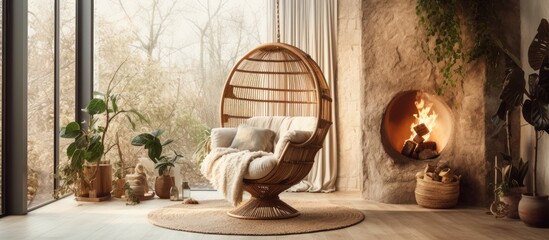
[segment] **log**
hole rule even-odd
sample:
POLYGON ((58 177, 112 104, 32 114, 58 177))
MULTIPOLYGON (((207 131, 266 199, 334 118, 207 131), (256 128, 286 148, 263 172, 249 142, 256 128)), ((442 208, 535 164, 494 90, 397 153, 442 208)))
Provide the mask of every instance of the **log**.
POLYGON ((418 156, 420 160, 424 160, 434 158, 438 156, 440 154, 434 150, 429 149, 425 149, 421 151, 420 152, 418 156))
POLYGON ((428 141, 418 144, 416 151, 419 153, 424 150, 429 149, 435 151, 436 151, 437 147, 437 146, 436 142, 431 141, 428 141))
POLYGON ((404 145, 402 149, 401 154, 402 154, 409 157, 413 154, 415 149, 417 145, 415 142, 408 140, 404 143, 404 145))
POLYGON ((424 123, 422 123, 418 125, 413 128, 417 135, 422 136, 423 136, 429 133, 430 132, 429 130, 424 123))
POLYGON ((420 144, 424 142, 425 140, 422 136, 418 135, 416 135, 413 140, 415 143, 420 144))

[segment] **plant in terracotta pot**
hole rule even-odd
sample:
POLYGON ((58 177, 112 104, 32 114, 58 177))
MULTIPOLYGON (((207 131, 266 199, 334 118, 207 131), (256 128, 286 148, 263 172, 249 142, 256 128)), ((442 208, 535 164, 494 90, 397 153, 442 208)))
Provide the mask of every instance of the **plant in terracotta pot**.
POLYGON ((524 180, 527 174, 528 170, 528 161, 524 162, 521 158, 517 164, 513 164, 513 162, 510 156, 502 154, 507 162, 510 162, 502 168, 497 168, 502 177, 502 179, 500 183, 496 185, 496 192, 501 201, 507 205, 507 211, 506 216, 510 218, 519 219, 518 210, 518 204, 521 198, 522 194, 527 192, 526 186, 524 184, 524 180))
POLYGON ((142 133, 132 139, 131 145, 143 147, 147 150, 149 159, 155 164, 155 168, 159 172, 155 182, 155 191, 159 198, 166 199, 170 198, 170 189, 174 184, 174 177, 169 174, 172 167, 175 167, 175 163, 178 158, 183 156, 174 151, 173 152, 173 156, 162 155, 163 148, 174 141, 171 139, 167 140, 162 144, 159 137, 164 131, 159 129, 149 133, 142 133))
POLYGON ((539 74, 535 73, 529 75, 528 80, 528 92, 525 86, 524 71, 520 68, 517 60, 509 61, 506 72, 505 85, 501 95, 502 103, 498 112, 516 106, 522 105, 522 114, 524 118, 535 130, 535 139, 532 178, 532 193, 523 194, 518 207, 520 219, 529 226, 538 227, 549 227, 549 200, 547 196, 540 196, 537 191, 537 175, 538 147, 539 141, 543 132, 549 133, 549 52, 547 48, 549 44, 549 24, 546 19, 542 19, 535 37, 528 50, 528 61, 530 66, 535 70, 539 70, 539 74), (528 98, 522 102, 525 95, 528 98))
POLYGON ((120 70, 124 63, 122 63, 118 68, 109 82, 106 93, 94 92, 93 98, 82 111, 89 115, 89 122, 71 122, 60 129, 60 137, 74 140, 67 148, 66 152, 69 159, 68 162, 60 165, 56 176, 60 181, 60 186, 54 191, 54 197, 58 198, 70 192, 76 193, 77 200, 90 201, 109 199, 112 188, 112 167, 109 162, 102 159, 105 155, 114 145, 105 141, 108 132, 113 121, 124 114, 131 124, 134 129, 135 124, 132 118, 147 121, 137 110, 125 110, 118 106, 118 102, 120 95, 113 93, 113 83, 119 70, 120 70))

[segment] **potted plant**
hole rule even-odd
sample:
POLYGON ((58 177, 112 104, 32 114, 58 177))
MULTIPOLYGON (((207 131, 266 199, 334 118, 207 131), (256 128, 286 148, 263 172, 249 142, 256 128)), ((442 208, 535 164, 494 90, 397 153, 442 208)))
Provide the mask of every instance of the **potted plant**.
POLYGON ((518 211, 518 204, 521 198, 522 194, 527 192, 526 186, 524 184, 524 180, 527 174, 528 170, 528 161, 524 162, 521 158, 516 165, 511 161, 511 157, 502 153, 505 160, 509 162, 508 164, 501 168, 497 168, 502 177, 501 182, 497 184, 495 189, 496 193, 502 202, 507 205, 507 211, 506 216, 510 218, 517 219, 519 218, 518 211))
POLYGON ((549 133, 549 51, 547 51, 547 45, 549 45, 549 24, 546 19, 542 19, 535 37, 528 50, 528 61, 531 67, 535 70, 539 70, 539 74, 535 73, 529 75, 528 80, 528 92, 525 86, 524 71, 519 67, 520 65, 516 58, 510 58, 514 61, 509 61, 506 72, 505 83, 501 96, 502 102, 498 111, 505 111, 512 107, 522 105, 522 114, 524 118, 535 130, 535 137, 534 156, 532 176, 532 193, 522 194, 522 198, 519 203, 518 210, 520 218, 526 225, 536 227, 549 227, 549 200, 547 196, 540 196, 537 191, 537 176, 538 146, 540 135, 544 132, 549 133), (522 102, 525 95, 528 98, 522 102))
POLYGON ((74 140, 67 148, 66 152, 69 159, 67 163, 60 165, 57 177, 61 183, 54 193, 54 197, 58 198, 63 195, 69 192, 73 192, 77 196, 77 200, 88 201, 101 201, 110 198, 110 193, 112 189, 112 167, 108 161, 102 161, 103 157, 114 145, 108 144, 105 140, 111 123, 120 116, 125 115, 135 130, 135 124, 131 117, 136 117, 143 122, 147 120, 136 110, 125 110, 119 107, 117 103, 120 96, 112 92, 113 88, 113 83, 124 62, 117 69, 109 82, 106 93, 94 92, 93 98, 82 111, 89 115, 89 122, 71 122, 60 129, 60 137, 74 139, 74 140))
POLYGON ((170 175, 170 171, 177 159, 183 156, 174 151, 173 150, 174 155, 170 157, 162 154, 163 148, 173 142, 171 138, 162 143, 158 137, 165 131, 159 129, 149 133, 142 133, 132 139, 131 145, 143 147, 147 150, 149 159, 155 164, 155 168, 158 172, 155 182, 155 191, 159 198, 166 199, 170 198, 170 189, 174 184, 174 177, 170 175))

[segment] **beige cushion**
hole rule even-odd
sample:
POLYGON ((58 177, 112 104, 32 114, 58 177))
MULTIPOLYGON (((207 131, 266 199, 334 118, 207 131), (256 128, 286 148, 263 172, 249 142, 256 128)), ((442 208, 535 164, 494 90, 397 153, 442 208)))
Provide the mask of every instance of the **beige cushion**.
POLYGON ((269 155, 254 159, 255 160, 251 161, 248 167, 248 173, 243 177, 246 179, 259 179, 267 175, 276 165, 278 161, 278 160, 273 154, 269 154, 269 155))
POLYGON ((275 136, 275 132, 269 129, 259 128, 254 127, 245 125, 240 125, 230 147, 232 148, 236 148, 240 150, 258 151, 271 152, 273 151, 273 144, 275 136))
POLYGON ((231 146, 233 140, 237 132, 237 128, 213 128, 211 131, 210 137, 211 141, 210 145, 211 149, 217 148, 220 147, 226 147, 224 148, 231 146))
POLYGON ((280 157, 285 146, 290 142, 298 144, 306 141, 311 137, 313 132, 311 131, 290 130, 288 131, 281 132, 279 139, 275 146, 274 154, 276 158, 280 157))

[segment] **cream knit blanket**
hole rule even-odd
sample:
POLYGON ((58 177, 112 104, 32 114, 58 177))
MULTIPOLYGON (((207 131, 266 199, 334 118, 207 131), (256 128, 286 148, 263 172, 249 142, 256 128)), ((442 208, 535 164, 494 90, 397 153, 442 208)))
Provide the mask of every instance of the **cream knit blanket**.
POLYGON ((272 154, 270 153, 259 151, 252 152, 248 151, 242 151, 232 148, 215 148, 204 159, 201 166, 201 171, 205 178, 209 179, 210 182, 217 190, 222 192, 227 201, 229 201, 233 206, 237 206, 242 201, 243 187, 243 180, 248 170, 249 163, 253 160, 260 157, 272 154))

